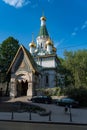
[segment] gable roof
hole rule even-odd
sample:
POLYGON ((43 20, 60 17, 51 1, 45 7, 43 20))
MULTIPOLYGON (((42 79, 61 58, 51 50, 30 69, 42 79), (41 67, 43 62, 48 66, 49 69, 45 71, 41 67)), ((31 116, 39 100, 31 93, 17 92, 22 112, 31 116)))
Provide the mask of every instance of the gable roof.
POLYGON ((9 68, 7 72, 7 74, 8 74, 16 60, 16 59, 19 54, 21 50, 22 48, 22 50, 25 55, 25 57, 26 55, 29 62, 29 64, 31 67, 33 72, 35 73, 39 73, 38 67, 32 56, 28 50, 22 45, 21 45, 18 50, 9 68))

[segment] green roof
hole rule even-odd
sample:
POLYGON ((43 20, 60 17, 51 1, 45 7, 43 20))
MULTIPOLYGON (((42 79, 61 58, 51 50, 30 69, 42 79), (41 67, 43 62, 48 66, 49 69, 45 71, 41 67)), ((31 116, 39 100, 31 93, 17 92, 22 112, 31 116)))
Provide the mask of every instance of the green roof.
POLYGON ((49 36, 46 26, 41 26, 40 29, 39 35, 37 36, 49 36))

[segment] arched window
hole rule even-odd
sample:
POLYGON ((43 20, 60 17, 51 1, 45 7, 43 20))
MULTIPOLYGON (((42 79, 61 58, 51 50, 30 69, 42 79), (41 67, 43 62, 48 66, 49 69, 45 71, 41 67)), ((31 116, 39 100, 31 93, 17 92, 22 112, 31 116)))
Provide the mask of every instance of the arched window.
POLYGON ((41 48, 44 48, 42 46, 42 42, 41 44, 41 48))
POLYGON ((49 83, 49 77, 50 76, 46 75, 46 85, 50 84, 49 83))

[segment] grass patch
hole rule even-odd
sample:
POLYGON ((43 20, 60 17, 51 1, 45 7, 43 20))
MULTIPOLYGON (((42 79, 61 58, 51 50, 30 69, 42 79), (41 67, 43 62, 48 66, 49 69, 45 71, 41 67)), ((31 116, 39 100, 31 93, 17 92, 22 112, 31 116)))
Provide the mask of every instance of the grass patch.
POLYGON ((39 112, 46 111, 45 109, 37 105, 32 104, 30 103, 18 101, 14 102, 4 102, 0 103, 0 112, 13 112, 11 111, 16 112, 30 112, 30 111, 34 113, 37 113, 39 110, 39 112))

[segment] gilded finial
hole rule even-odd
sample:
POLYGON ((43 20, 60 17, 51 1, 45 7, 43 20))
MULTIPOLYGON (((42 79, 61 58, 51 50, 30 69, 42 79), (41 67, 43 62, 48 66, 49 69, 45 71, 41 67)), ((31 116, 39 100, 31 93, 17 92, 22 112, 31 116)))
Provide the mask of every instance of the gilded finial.
POLYGON ((32 33, 32 42, 28 45, 31 47, 32 47, 36 48, 36 44, 34 42, 34 33, 32 33))
POLYGON ((32 31, 32 42, 34 42, 34 33, 32 31))
POLYGON ((44 10, 42 10, 42 16, 44 16, 44 10))
POLYGON ((42 12, 42 17, 39 19, 42 20, 46 21, 46 17, 44 15, 44 9, 42 12))

